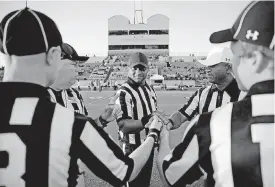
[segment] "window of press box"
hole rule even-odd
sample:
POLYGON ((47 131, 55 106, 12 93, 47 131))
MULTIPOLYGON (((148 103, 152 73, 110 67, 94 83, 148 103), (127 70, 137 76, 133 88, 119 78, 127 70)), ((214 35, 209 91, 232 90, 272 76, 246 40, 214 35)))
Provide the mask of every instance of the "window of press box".
POLYGON ((149 30, 149 35, 160 35, 169 34, 169 30, 149 30))
POLYGON ((109 35, 128 35, 128 31, 126 30, 112 30, 114 31, 109 31, 109 35))
POLYGON ((148 33, 148 31, 146 30, 130 30, 129 33, 129 35, 147 35, 148 33))

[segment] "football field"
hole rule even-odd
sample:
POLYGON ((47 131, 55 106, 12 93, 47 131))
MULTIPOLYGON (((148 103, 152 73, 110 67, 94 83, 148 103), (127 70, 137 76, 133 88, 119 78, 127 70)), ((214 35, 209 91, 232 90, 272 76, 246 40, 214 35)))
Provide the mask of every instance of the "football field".
MULTIPOLYGON (((167 114, 171 115, 170 114, 177 110, 186 102, 188 97, 197 89, 193 88, 192 90, 182 91, 157 91, 158 109, 163 111, 167 114)), ((94 118, 98 117, 103 110, 104 106, 106 106, 109 101, 108 97, 114 95, 115 91, 104 91, 100 92, 96 91, 83 91, 81 92, 90 117, 94 118)), ((108 187, 112 186, 93 175, 86 175, 85 180, 85 187, 103 187, 108 186, 108 187)), ((170 135, 171 149, 180 142, 183 132, 183 128, 178 129, 173 131, 172 130, 170 135)), ((152 174, 151 183, 150 187, 163 187, 162 183, 160 180, 157 168, 154 161, 153 171, 152 174)), ((111 122, 106 129, 106 130, 111 136, 114 140, 117 140, 117 132, 118 128, 116 122, 111 122)), ((201 186, 199 183, 193 186, 201 186)))

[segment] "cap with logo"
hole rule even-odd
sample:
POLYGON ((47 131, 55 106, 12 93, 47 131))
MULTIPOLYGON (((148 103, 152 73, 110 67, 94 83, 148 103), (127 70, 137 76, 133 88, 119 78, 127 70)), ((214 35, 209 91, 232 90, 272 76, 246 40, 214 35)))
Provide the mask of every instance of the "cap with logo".
POLYGON ((274 1, 254 1, 249 3, 247 7, 243 10, 235 22, 232 28, 220 31, 213 33, 210 37, 210 43, 220 43, 239 40, 258 45, 261 45, 274 50, 274 1))
POLYGON ((130 67, 136 66, 137 65, 141 65, 145 67, 148 67, 148 60, 146 56, 143 53, 139 52, 135 52, 137 53, 133 53, 130 57, 129 62, 130 67))
POLYGON ((18 56, 33 55, 41 53, 46 52, 52 47, 62 45, 62 37, 55 23, 52 19, 40 12, 25 8, 25 9, 14 11, 10 13, 4 17, 0 24, 0 51, 8 55, 16 55, 18 56))
POLYGON ((227 47, 214 47, 208 54, 206 60, 200 60, 199 62, 204 65, 207 66, 212 66, 218 64, 222 62, 228 63, 232 63, 231 62, 233 55, 232 51, 227 47))
POLYGON ((73 61, 84 62, 88 60, 90 58, 86 56, 79 56, 75 49, 70 45, 66 43, 63 43, 61 46, 62 52, 64 53, 63 58, 63 59, 65 58, 73 61))

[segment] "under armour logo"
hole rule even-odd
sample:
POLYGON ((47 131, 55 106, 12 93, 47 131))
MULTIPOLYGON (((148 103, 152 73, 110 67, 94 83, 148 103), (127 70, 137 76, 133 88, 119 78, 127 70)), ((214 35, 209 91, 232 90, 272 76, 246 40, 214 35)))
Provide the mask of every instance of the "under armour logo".
POLYGON ((252 31, 250 30, 248 30, 246 36, 247 40, 248 39, 252 38, 253 41, 257 40, 259 35, 259 32, 255 30, 252 34, 252 31))

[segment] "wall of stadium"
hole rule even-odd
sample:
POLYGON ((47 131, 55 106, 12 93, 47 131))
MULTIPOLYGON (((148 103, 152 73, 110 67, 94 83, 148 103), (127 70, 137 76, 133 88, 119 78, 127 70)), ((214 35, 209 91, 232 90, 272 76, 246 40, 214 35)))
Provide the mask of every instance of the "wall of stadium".
POLYGON ((156 14, 147 19, 147 22, 143 24, 132 24, 127 17, 120 15, 112 16, 114 17, 109 18, 108 23, 108 54, 110 55, 122 53, 130 53, 138 51, 143 52, 154 53, 158 53, 165 54, 169 55, 169 18, 165 16, 160 14, 156 14))
POLYGON ((126 35, 121 36, 109 36, 109 40, 108 38, 109 45, 169 45, 169 36, 159 35, 160 36, 156 35, 126 35))
POLYGON ((152 49, 147 50, 149 49, 144 50, 146 49, 142 50, 144 49, 129 49, 127 50, 110 50, 108 51, 108 55, 124 54, 130 54, 136 52, 141 52, 146 54, 147 53, 157 53, 163 55, 169 55, 169 51, 168 50, 152 49))
POLYGON ((147 19, 147 23, 141 24, 131 24, 130 20, 124 16, 120 15, 116 15, 108 19, 108 30, 145 30, 149 29, 156 30, 169 30, 169 18, 166 16, 159 14, 157 14, 152 16, 147 19))

